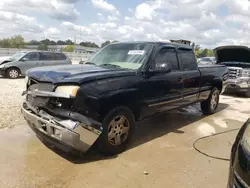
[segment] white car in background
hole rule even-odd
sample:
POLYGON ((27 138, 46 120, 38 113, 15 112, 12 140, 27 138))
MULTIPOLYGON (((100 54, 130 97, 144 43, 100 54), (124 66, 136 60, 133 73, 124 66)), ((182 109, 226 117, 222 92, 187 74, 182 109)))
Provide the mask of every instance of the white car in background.
POLYGON ((12 56, 4 56, 0 57, 0 64, 4 62, 5 61, 10 61, 10 60, 12 56))
POLYGON ((204 57, 197 59, 197 63, 200 64, 206 65, 207 64, 215 64, 216 62, 216 58, 214 57, 204 57))

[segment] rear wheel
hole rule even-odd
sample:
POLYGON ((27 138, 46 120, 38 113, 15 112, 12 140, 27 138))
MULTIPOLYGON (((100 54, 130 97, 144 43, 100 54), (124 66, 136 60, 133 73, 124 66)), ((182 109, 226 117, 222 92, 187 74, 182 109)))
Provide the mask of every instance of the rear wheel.
POLYGON ((99 140, 99 147, 101 151, 105 154, 110 155, 117 154, 123 152, 126 148, 128 144, 131 139, 133 131, 135 124, 134 116, 132 112, 129 108, 125 107, 117 107, 110 111, 105 117, 103 123, 103 132, 99 140))
POLYGON ((216 110, 218 106, 219 102, 219 97, 220 93, 218 89, 217 88, 213 88, 207 100, 201 102, 201 109, 203 113, 203 114, 207 115, 215 113, 216 110))
POLYGON ((6 72, 6 76, 9 78, 14 79, 18 78, 20 74, 20 71, 16 68, 9 68, 6 72))

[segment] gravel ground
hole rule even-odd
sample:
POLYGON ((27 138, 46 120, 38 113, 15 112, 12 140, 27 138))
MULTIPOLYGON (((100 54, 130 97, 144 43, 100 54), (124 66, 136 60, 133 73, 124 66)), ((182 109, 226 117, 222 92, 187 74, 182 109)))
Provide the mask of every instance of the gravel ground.
POLYGON ((19 79, 13 80, 5 78, 0 78, 0 87, 1 85, 0 92, 0 128, 8 127, 11 128, 20 124, 23 124, 24 121, 22 115, 21 117, 20 108, 21 103, 22 105, 23 98, 21 95, 22 91, 24 91, 25 87, 24 79, 19 79))

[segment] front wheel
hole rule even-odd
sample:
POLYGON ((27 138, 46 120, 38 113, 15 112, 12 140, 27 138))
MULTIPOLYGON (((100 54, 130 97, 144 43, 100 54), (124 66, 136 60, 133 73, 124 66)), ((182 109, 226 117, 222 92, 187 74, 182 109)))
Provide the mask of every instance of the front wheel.
POLYGON ((203 114, 207 115, 215 113, 219 103, 219 97, 220 93, 218 89, 217 88, 213 88, 207 100, 201 102, 201 109, 203 113, 203 114))
POLYGON ((15 79, 19 77, 20 73, 20 71, 16 68, 9 68, 6 72, 7 77, 13 79, 15 79))
POLYGON ((111 155, 117 154, 123 152, 126 148, 128 144, 131 139, 133 131, 135 125, 135 121, 134 116, 132 112, 129 108, 125 107, 117 107, 110 111, 105 117, 103 123, 103 132, 98 141, 99 143, 99 147, 100 149, 104 154, 111 155))

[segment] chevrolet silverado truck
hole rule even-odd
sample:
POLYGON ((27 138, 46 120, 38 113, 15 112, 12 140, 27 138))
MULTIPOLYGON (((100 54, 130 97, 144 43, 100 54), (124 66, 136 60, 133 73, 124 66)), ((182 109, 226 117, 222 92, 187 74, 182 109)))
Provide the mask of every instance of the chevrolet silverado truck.
POLYGON ((242 93, 246 95, 244 96, 250 97, 250 50, 248 47, 244 46, 220 46, 214 50, 218 64, 222 64, 228 67, 228 84, 225 91, 229 92, 242 93))
POLYGON ((38 137, 54 145, 67 152, 74 151, 78 151, 85 153, 94 143, 98 145, 100 150, 107 154, 115 154, 124 151, 130 140, 135 127, 135 122, 139 121, 156 113, 178 108, 195 103, 201 102, 201 109, 204 114, 211 114, 215 113, 219 102, 219 97, 225 88, 228 73, 227 68, 223 65, 205 65, 198 67, 194 53, 191 46, 174 43, 152 42, 129 42, 127 43, 117 43, 108 45, 101 50, 88 61, 81 65, 66 65, 60 67, 56 66, 36 68, 28 70, 26 78, 27 88, 23 93, 26 97, 21 109, 22 113, 28 124, 34 131, 38 137))

